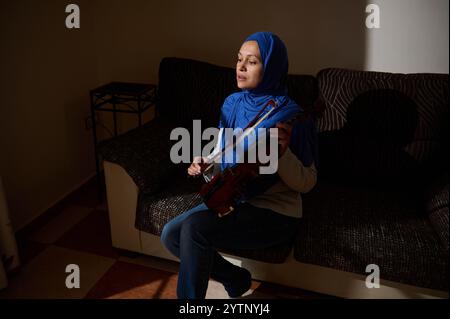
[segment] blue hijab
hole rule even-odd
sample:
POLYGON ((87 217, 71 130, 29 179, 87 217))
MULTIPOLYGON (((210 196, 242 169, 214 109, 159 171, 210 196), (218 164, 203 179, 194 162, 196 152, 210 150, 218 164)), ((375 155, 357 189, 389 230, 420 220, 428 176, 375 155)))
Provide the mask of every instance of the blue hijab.
MULTIPOLYGON (((286 47, 279 37, 269 32, 258 32, 249 36, 244 42, 251 41, 256 41, 259 47, 260 54, 263 64, 264 73, 262 81, 257 88, 249 90, 245 90, 231 95, 225 100, 221 110, 221 116, 219 124, 219 128, 245 128, 271 99, 275 100, 278 105, 270 114, 257 128, 268 128, 275 127, 276 124, 290 119, 303 110, 295 101, 288 97, 285 82, 288 71, 288 57, 286 47)), ((316 137, 314 121, 309 119, 300 123, 296 124, 293 128, 290 145, 290 149, 305 166, 309 166, 316 161, 317 154, 316 147, 316 137)), ((222 162, 221 166, 222 170, 235 164, 222 162)), ((222 148, 227 142, 223 137, 222 148)), ((270 108, 266 108, 262 115, 269 111, 270 108)))

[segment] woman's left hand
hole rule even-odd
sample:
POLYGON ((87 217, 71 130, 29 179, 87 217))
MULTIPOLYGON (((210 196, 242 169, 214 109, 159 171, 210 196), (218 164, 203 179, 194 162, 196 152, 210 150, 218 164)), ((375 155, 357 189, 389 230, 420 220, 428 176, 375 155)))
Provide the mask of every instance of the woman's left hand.
POLYGON ((278 135, 279 153, 279 157, 283 156, 289 146, 292 132, 292 126, 288 124, 284 123, 278 123, 275 128, 278 128, 278 135))

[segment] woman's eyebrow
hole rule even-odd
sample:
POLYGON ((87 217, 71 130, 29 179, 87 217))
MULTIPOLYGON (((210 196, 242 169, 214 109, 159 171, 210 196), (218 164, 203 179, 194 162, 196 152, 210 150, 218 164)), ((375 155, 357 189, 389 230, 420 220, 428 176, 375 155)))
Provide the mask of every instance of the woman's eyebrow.
MULTIPOLYGON (((260 59, 261 58, 256 55, 251 54, 247 55, 248 57, 252 56, 260 60, 260 59)), ((238 55, 242 55, 242 53, 240 52, 238 52, 238 55)))

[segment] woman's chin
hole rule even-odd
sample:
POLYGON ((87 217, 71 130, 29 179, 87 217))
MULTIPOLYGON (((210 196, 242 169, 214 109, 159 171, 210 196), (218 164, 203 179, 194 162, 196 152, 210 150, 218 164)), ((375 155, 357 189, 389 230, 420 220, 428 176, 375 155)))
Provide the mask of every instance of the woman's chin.
POLYGON ((237 85, 239 89, 244 90, 250 90, 251 88, 250 86, 243 84, 245 83, 239 83, 238 81, 237 85))

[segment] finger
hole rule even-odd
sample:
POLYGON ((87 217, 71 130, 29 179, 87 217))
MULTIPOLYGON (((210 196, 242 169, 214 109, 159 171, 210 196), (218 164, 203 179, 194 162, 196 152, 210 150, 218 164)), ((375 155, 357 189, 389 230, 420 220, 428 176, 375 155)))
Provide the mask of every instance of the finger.
POLYGON ((191 175, 198 175, 200 172, 194 169, 190 168, 188 170, 188 174, 191 175))
POLYGON ((193 163, 192 163, 189 168, 190 170, 194 172, 195 171, 199 171, 200 169, 200 168, 199 164, 193 163))

